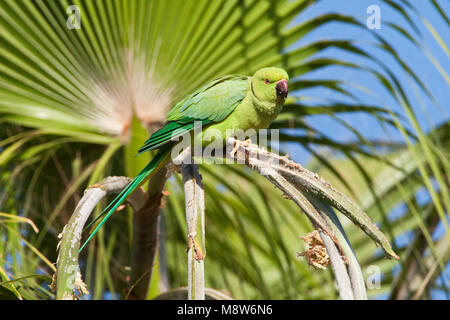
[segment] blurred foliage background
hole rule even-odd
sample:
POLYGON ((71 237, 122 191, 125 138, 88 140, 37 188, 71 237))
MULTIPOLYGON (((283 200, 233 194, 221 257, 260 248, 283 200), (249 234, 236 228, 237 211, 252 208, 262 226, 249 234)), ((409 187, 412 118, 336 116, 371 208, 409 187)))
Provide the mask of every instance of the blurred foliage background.
MULTIPOLYGON (((399 299, 449 298, 449 264, 450 246, 448 219, 450 204, 449 181, 450 125, 448 115, 448 61, 444 65, 423 45, 423 34, 428 33, 439 51, 448 59, 448 1, 427 1, 437 18, 433 21, 416 9, 414 1, 371 1, 381 7, 383 30, 369 30, 366 25, 367 12, 355 15, 316 10, 323 1, 206 0, 190 1, 102 0, 88 1, 25 1, 3 0, 0 6, 0 298, 53 299, 54 295, 49 289, 57 254, 57 238, 86 187, 110 175, 135 176, 152 155, 134 156, 149 134, 162 125, 167 111, 176 101, 216 76, 232 73, 251 74, 262 66, 280 66, 290 74, 290 100, 272 127, 280 129, 280 152, 308 161, 306 165, 356 201, 387 235, 400 258, 399 262, 386 260, 370 239, 343 217, 342 222, 364 271, 369 278, 380 272, 380 285, 368 286, 369 297, 399 299), (397 53, 397 37, 414 47, 441 77, 437 85, 445 90, 447 99, 434 95, 426 74, 415 72, 415 58, 397 53), (315 31, 330 25, 355 30, 370 37, 370 41, 341 37, 320 38, 315 31), (67 21, 75 22, 70 5, 79 6, 80 29, 68 29, 67 21), (442 120, 438 123, 423 125, 430 109, 442 120), (447 27, 445 35, 432 26, 438 20, 447 27), (345 138, 329 130, 334 126, 349 133, 345 138), (398 19, 384 20, 384 12, 393 12, 398 19), (364 127, 354 119, 365 119, 373 124, 364 127), (331 76, 326 71, 337 67, 341 70, 331 76), (354 83, 352 79, 356 73, 365 75, 354 83), (374 127, 386 134, 373 136, 374 127)), ((312 226, 299 209, 262 177, 238 165, 205 165, 201 166, 206 195, 206 285, 242 299, 334 299, 338 297, 331 270, 315 271, 295 255, 305 247, 299 236, 311 232, 312 226)), ((82 273, 92 299, 121 299, 128 285, 132 223, 132 210, 122 210, 113 217, 81 256, 82 273)), ((185 286, 187 281, 184 199, 180 174, 173 174, 166 187, 170 194, 162 211, 160 245, 148 297, 152 298, 170 289, 185 286)))

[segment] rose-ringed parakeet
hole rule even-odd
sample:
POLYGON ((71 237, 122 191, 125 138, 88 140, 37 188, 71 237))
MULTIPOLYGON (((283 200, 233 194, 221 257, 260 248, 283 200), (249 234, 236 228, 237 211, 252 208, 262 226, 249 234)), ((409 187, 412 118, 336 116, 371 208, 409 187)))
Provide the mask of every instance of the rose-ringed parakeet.
POLYGON ((176 138, 184 135, 194 129, 194 123, 200 121, 202 125, 201 142, 204 147, 217 137, 217 132, 220 132, 224 143, 232 131, 241 130, 246 131, 250 129, 266 129, 276 117, 283 106, 288 93, 288 73, 280 68, 269 67, 258 70, 252 77, 239 75, 226 75, 212 81, 186 97, 175 105, 168 113, 165 126, 155 132, 151 136, 139 150, 139 154, 151 150, 159 149, 157 153, 151 161, 102 212, 88 227, 103 217, 101 221, 94 229, 79 251, 81 251, 88 242, 111 215, 131 194, 135 190, 152 176, 156 172, 170 161, 171 150, 177 143, 176 138))

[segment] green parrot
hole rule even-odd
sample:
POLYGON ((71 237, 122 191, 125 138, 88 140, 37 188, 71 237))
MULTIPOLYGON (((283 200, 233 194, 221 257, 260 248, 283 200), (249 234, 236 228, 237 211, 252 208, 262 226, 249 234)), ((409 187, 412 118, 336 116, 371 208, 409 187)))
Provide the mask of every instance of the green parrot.
POLYGON ((239 75, 226 75, 212 81, 186 97, 175 105, 168 113, 165 126, 152 134, 142 147, 138 150, 138 154, 151 150, 159 149, 157 153, 151 161, 102 212, 102 213, 85 228, 88 228, 102 217, 101 221, 94 229, 79 251, 81 251, 98 230, 115 211, 130 195, 156 172, 169 162, 172 148, 178 143, 174 140, 194 130, 194 123, 200 121, 202 125, 201 140, 202 146, 206 146, 218 137, 216 132, 220 132, 224 143, 233 131, 241 130, 246 131, 250 129, 266 129, 278 115, 288 95, 288 75, 285 70, 273 67, 259 69, 252 77, 239 75))

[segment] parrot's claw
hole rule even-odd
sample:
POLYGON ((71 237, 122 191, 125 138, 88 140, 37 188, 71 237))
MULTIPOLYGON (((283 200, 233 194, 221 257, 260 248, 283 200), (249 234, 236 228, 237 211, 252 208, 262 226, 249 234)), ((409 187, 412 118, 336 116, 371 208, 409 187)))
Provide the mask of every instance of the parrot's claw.
POLYGON ((235 140, 234 142, 234 146, 230 153, 230 155, 233 159, 239 147, 239 144, 241 144, 245 146, 245 147, 249 147, 249 146, 253 145, 252 141, 251 139, 247 139, 243 141, 239 140, 235 140))
POLYGON ((231 150, 230 155, 233 159, 236 153, 238 148, 238 144, 236 140, 235 139, 233 149, 231 150))

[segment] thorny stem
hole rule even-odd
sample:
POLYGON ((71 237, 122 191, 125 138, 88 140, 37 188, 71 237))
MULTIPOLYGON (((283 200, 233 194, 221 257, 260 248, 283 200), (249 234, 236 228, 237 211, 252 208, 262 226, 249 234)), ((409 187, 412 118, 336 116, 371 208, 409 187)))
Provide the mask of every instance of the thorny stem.
MULTIPOLYGON (((189 287, 180 287, 178 288, 172 289, 165 292, 154 298, 154 300, 188 300, 188 295, 189 287)), ((210 288, 205 288, 205 300, 233 300, 233 298, 227 294, 221 291, 210 288)))
MULTIPOLYGON (((77 292, 83 293, 87 293, 86 285, 82 282, 78 261, 81 236, 83 228, 89 216, 99 201, 106 196, 110 194, 118 193, 126 187, 131 179, 124 177, 108 177, 99 183, 87 189, 74 211, 69 221, 59 236, 61 239, 58 245, 59 250, 57 262, 57 270, 55 274, 56 278, 56 298, 65 300, 68 299, 74 299, 77 292)), ((143 191, 139 189, 131 196, 129 200, 135 210, 139 211, 145 205, 145 197, 143 191)))
MULTIPOLYGON (((304 190, 337 209, 368 235, 378 245, 380 245, 388 259, 394 258, 398 260, 399 258, 392 249, 390 244, 385 236, 372 221, 368 215, 363 211, 349 198, 335 189, 327 182, 322 178, 296 163, 285 157, 280 156, 262 149, 248 142, 243 142, 230 137, 227 141, 227 150, 226 157, 248 166, 266 177, 272 170, 284 178, 297 188, 304 190)), ((312 217, 317 222, 320 224, 320 217, 312 217)))
POLYGON ((333 271, 336 277, 336 281, 339 293, 342 300, 355 300, 353 293, 349 276, 347 272, 345 264, 338 249, 336 245, 329 235, 323 232, 324 231, 319 231, 320 236, 322 239, 328 253, 333 271))
MULTIPOLYGON (((319 214, 323 216, 339 244, 339 250, 340 248, 339 257, 343 254, 346 258, 348 274, 351 286, 352 293, 355 300, 367 300, 366 290, 362 271, 359 263, 350 243, 340 222, 333 209, 328 205, 319 200, 315 196, 304 192, 305 196, 317 210, 319 214)), ((330 258, 333 266, 333 258, 330 254, 330 258)), ((338 259, 336 256, 334 260, 338 259)), ((326 242, 324 246, 327 246, 326 242)))
MULTIPOLYGON (((384 235, 361 209, 347 197, 336 190, 328 183, 321 178, 285 157, 281 157, 259 148, 255 145, 230 138, 227 142, 226 158, 242 163, 257 171, 278 187, 303 210, 319 232, 327 249, 336 277, 341 299, 367 299, 362 273, 359 264, 342 227, 331 206, 338 209, 382 247, 387 257, 398 259, 384 235), (348 274, 343 261, 344 255, 348 264, 348 274)), ((78 251, 82 228, 94 207, 103 197, 110 193, 120 192, 129 182, 129 178, 119 177, 112 177, 104 179, 100 184, 88 189, 76 208, 69 222, 63 230, 58 259, 57 278, 57 299, 73 299, 75 289, 86 290, 82 282, 78 264, 78 251)), ((172 162, 178 166, 182 161, 182 171, 186 200, 186 216, 188 239, 188 299, 205 299, 204 272, 205 241, 204 236, 204 193, 197 165, 193 164, 190 148, 186 150, 172 162)), ((138 213, 146 203, 142 190, 130 196, 134 208, 138 213)), ((160 203, 160 199, 152 199, 152 205, 160 203)), ((150 250, 154 252, 156 244, 150 250)), ((151 233, 157 234, 157 230, 151 233)))
POLYGON ((205 233, 204 222, 205 218, 204 213, 205 209, 204 202, 204 191, 197 164, 182 163, 181 170, 184 186, 185 195, 186 217, 188 245, 187 251, 188 253, 188 300, 205 300, 204 270, 204 258, 206 253, 205 248, 205 233))
POLYGON ((327 218, 323 211, 319 209, 307 198, 314 197, 305 192, 306 193, 301 192, 283 177, 274 170, 265 170, 266 178, 281 190, 302 209, 316 229, 318 229, 327 251, 336 279, 338 289, 341 299, 346 300, 351 300, 355 299, 354 290, 353 292, 351 282, 342 258, 342 246, 346 244, 338 241, 336 237, 336 230, 327 218))
POLYGON ((282 157, 259 148, 255 145, 230 138, 227 142, 227 150, 226 157, 233 160, 246 165, 263 175, 289 196, 306 214, 316 228, 318 228, 326 246, 337 280, 340 294, 342 299, 367 299, 363 275, 355 254, 336 215, 331 207, 335 207, 345 215, 375 241, 375 243, 381 246, 387 258, 399 259, 392 249, 389 242, 384 235, 364 212, 350 199, 332 187, 329 183, 300 165, 291 161, 286 157, 282 157), (348 272, 343 268, 341 255, 346 256, 348 272))

